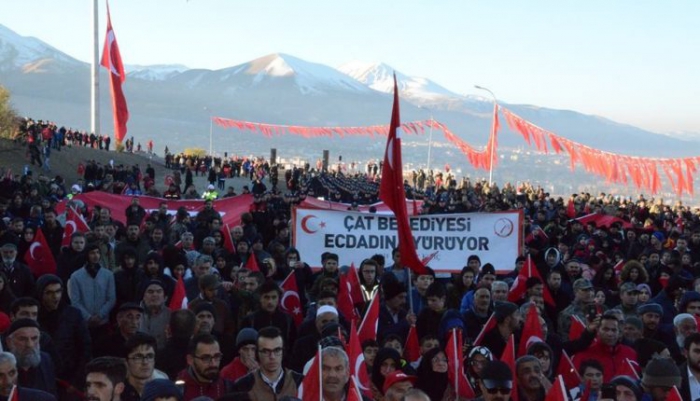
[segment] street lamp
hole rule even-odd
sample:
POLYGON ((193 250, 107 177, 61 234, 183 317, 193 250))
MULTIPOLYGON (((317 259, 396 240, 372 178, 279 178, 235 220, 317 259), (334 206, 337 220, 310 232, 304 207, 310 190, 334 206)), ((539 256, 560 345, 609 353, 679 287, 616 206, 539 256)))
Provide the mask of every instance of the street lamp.
MULTIPOLYGON (((492 184, 493 168, 493 159, 495 148, 495 142, 491 147, 489 158, 490 162, 489 163, 489 186, 490 188, 492 184)), ((497 98, 493 92, 489 89, 478 85, 474 85, 475 88, 481 90, 488 92, 492 97, 493 98, 494 108, 497 104, 497 98)))

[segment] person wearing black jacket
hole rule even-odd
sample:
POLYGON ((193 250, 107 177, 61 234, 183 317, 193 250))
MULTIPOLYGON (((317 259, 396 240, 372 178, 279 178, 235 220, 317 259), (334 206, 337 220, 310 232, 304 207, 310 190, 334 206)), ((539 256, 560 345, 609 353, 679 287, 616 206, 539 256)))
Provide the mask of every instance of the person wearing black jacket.
POLYGON ((2 269, 7 276, 8 280, 7 284, 11 289, 16 297, 33 296, 35 285, 34 277, 28 267, 24 264, 17 260, 17 246, 13 243, 5 243, 0 249, 2 257, 2 269))

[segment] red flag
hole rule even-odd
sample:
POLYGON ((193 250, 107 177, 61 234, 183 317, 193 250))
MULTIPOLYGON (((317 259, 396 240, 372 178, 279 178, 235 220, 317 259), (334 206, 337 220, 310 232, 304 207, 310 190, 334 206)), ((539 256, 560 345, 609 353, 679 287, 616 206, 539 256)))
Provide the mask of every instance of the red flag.
POLYGON ((461 398, 471 399, 476 397, 474 391, 464 373, 462 342, 462 332, 456 329, 452 329, 449 336, 445 351, 448 361, 448 375, 449 383, 453 385, 456 394, 461 398))
POLYGON ((111 22, 111 18, 109 10, 109 5, 107 5, 107 30, 101 63, 110 73, 110 83, 112 98, 112 107, 114 123, 115 137, 117 144, 121 144, 127 133, 127 122, 129 118, 129 113, 125 97, 122 88, 122 84, 126 80, 126 76, 115 34, 111 22))
POLYGON ((639 366, 636 361, 632 361, 627 358, 626 359, 622 366, 621 370, 620 375, 624 375, 640 380, 641 378, 639 374, 639 366))
POLYGON ((625 263, 624 259, 622 259, 617 263, 615 264, 613 268, 614 268, 615 275, 618 276, 620 275, 625 264, 625 263))
POLYGON ((518 395, 517 376, 515 361, 515 350, 514 335, 511 335, 503 352, 500 358, 501 361, 510 367, 512 373, 512 377, 513 385, 511 393, 511 400, 515 401, 519 401, 518 395))
POLYGON ((283 292, 282 298, 280 304, 281 309, 292 316, 297 327, 302 323, 303 319, 302 306, 300 300, 299 293, 294 272, 293 270, 280 285, 283 292))
POLYGON ((558 376, 554 381, 552 387, 545 397, 545 401, 568 401, 568 393, 562 376, 558 376))
POLYGON ((370 382, 369 374, 365 362, 364 356, 356 327, 355 322, 351 322, 350 338, 347 347, 347 351, 349 359, 350 371, 350 376, 356 378, 358 386, 366 396, 371 397, 370 382))
POLYGON ((182 276, 180 276, 177 281, 172 297, 169 304, 169 310, 174 311, 187 308, 188 301, 185 288, 184 282, 182 276))
POLYGON ((426 266, 427 266, 432 259, 440 252, 438 251, 436 251, 431 254, 421 259, 421 263, 426 266))
POLYGON ((346 399, 346 401, 363 401, 362 394, 356 380, 356 378, 351 376, 349 382, 348 393, 346 399))
POLYGON ((348 271, 346 275, 347 278, 347 282, 350 286, 350 292, 354 305, 363 304, 363 296, 358 273, 353 261, 350 266, 348 271))
POLYGON ((534 341, 545 342, 543 332, 539 320, 539 314, 537 310, 537 307, 533 302, 528 309, 525 321, 523 328, 519 346, 517 355, 519 357, 525 355, 529 344, 534 341))
POLYGON ((486 333, 496 327, 497 323, 495 317, 496 316, 492 313, 479 334, 477 336, 473 344, 475 346, 479 346, 484 337, 486 333))
POLYGON ((576 216, 576 211, 574 201, 571 197, 568 201, 566 213, 568 218, 570 219, 574 219, 576 216))
POLYGON ((572 315, 571 318, 571 324, 569 334, 569 339, 572 340, 578 339, 583 333, 586 328, 585 324, 576 316, 572 315))
POLYGON ((235 247, 229 226, 226 224, 222 230, 222 233, 224 241, 224 249, 225 249, 232 254, 236 254, 236 247, 235 247))
POLYGON ((545 303, 555 307, 554 300, 547 286, 541 276, 537 268, 532 261, 531 257, 528 254, 528 257, 513 285, 508 295, 508 301, 513 302, 519 302, 525 294, 527 289, 526 284, 527 279, 533 277, 540 279, 544 286, 543 291, 543 296, 545 303))
POLYGON ((382 177, 380 185, 380 198, 392 211, 396 218, 398 229, 399 250, 401 259, 401 264, 410 268, 415 274, 419 275, 425 273, 425 268, 417 254, 414 240, 411 231, 406 205, 406 198, 404 185, 401 149, 400 118, 398 88, 394 74, 394 100, 391 119, 382 171, 382 177))
POLYGON ((562 351, 558 367, 557 368, 557 374, 561 376, 567 388, 572 388, 580 385, 582 381, 572 361, 566 352, 567 351, 562 351))
POLYGON ((298 397, 303 401, 317 401, 322 399, 322 371, 321 367, 322 353, 321 347, 319 344, 317 352, 307 373, 304 377, 301 385, 298 390, 298 397))
POLYGON ((355 308, 352 296, 350 292, 351 290, 351 285, 346 275, 342 274, 339 277, 339 287, 337 304, 338 306, 338 310, 345 318, 354 321, 359 321, 359 316, 355 308))
POLYGON ((258 272, 260 271, 255 255, 255 253, 251 251, 245 265, 246 268, 252 272, 258 272))
POLYGON ((19 401, 19 393, 18 389, 16 385, 13 385, 13 386, 9 395, 7 399, 9 401, 19 401))
POLYGON ((372 299, 358 330, 358 335, 360 343, 364 342, 365 340, 377 338, 377 327, 379 316, 379 297, 377 292, 372 299))
POLYGON ((76 232, 85 233, 91 230, 88 225, 81 215, 75 211, 72 207, 68 207, 66 211, 66 219, 62 241, 61 246, 66 247, 70 246, 71 238, 72 234, 76 232))
POLYGON ((666 401, 682 401, 682 399, 678 389, 676 386, 673 386, 669 393, 667 394, 666 401))
POLYGON ((39 277, 45 274, 56 274, 56 263, 41 228, 38 228, 34 237, 33 241, 24 256, 24 260, 35 277, 39 277))
POLYGON ((404 349, 404 353, 403 357, 409 362, 413 362, 417 361, 420 357, 420 346, 416 328, 413 324, 409 330, 406 341, 404 349))

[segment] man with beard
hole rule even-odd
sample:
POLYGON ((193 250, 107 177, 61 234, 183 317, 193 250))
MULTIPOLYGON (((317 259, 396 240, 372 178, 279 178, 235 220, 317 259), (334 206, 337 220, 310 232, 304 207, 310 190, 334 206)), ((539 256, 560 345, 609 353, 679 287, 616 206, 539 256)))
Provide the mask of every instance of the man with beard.
POLYGON ((112 357, 100 357, 89 362, 86 366, 86 401, 121 401, 121 394, 123 393, 127 374, 127 369, 123 359, 112 357))
MULTIPOLYGON (((521 401, 543 401, 545 398, 546 390, 543 384, 545 377, 542 371, 540 360, 531 355, 526 355, 516 359, 516 370, 518 399, 521 401)), ((488 390, 485 392, 488 394, 488 390)))
POLYGON ((68 292, 71 304, 79 310, 87 322, 93 340, 100 338, 106 331, 110 312, 116 303, 116 293, 113 273, 101 266, 99 262, 101 257, 99 245, 91 244, 86 248, 87 254, 87 261, 85 265, 71 275, 68 284, 68 292))
POLYGON ((672 331, 672 326, 666 326, 661 323, 663 319, 664 313, 662 306, 656 303, 649 303, 638 306, 637 311, 644 325, 643 336, 645 338, 655 340, 667 344, 672 344, 674 341, 674 337, 672 331))
POLYGON ((130 221, 127 227, 126 232, 127 234, 125 239, 117 244, 114 251, 115 256, 115 260, 122 260, 122 254, 125 250, 130 248, 135 251, 137 256, 136 263, 138 267, 142 267, 146 259, 146 257, 151 250, 148 242, 140 237, 140 226, 141 220, 137 221, 130 221))
POLYGON ((249 399, 280 399, 285 396, 296 397, 299 386, 304 378, 301 374, 282 367, 285 345, 281 332, 275 327, 267 327, 259 330, 257 342, 257 357, 259 365, 259 369, 244 376, 234 383, 233 391, 248 393, 249 399))
MULTIPOLYGON (((12 391, 13 387, 17 385, 18 377, 18 371, 16 365, 16 359, 14 355, 8 352, 0 352, 0 397, 7 399, 12 391)), ((55 401, 56 397, 46 392, 39 390, 22 387, 17 387, 15 390, 19 400, 51 401, 55 401)))
POLYGON ((678 364, 685 362, 685 357, 682 353, 686 338, 692 334, 698 332, 698 325, 694 316, 687 313, 681 313, 674 318, 674 322, 675 342, 672 344, 668 344, 669 351, 671 352, 671 356, 676 362, 678 364))
POLYGON ((36 389, 48 392, 52 394, 56 394, 56 381, 53 363, 49 355, 41 351, 39 343, 40 337, 40 330, 37 322, 31 319, 24 318, 15 320, 10 326, 7 332, 6 340, 9 351, 15 356, 19 370, 19 385, 36 389))
POLYGON ((223 355, 220 351, 219 344, 214 336, 207 334, 197 334, 192 339, 189 344, 186 358, 188 367, 178 375, 177 380, 181 380, 184 382, 183 389, 185 400, 190 400, 196 397, 203 396, 209 397, 216 400, 227 392, 227 381, 219 377, 220 365, 223 355))
POLYGON ((90 359, 91 349, 91 341, 86 323, 78 309, 68 304, 63 296, 64 289, 62 280, 56 275, 46 274, 37 279, 37 298, 40 303, 38 321, 42 329, 46 331, 52 338, 62 363, 61 369, 56 372, 58 377, 78 387, 82 387, 84 376, 81 370, 90 359))
POLYGON ((693 333, 685 338, 683 348, 687 361, 679 366, 682 382, 679 388, 680 395, 683 400, 697 400, 700 396, 700 333, 693 333))
POLYGON ((382 289, 384 297, 384 302, 380 309, 377 332, 379 341, 383 340, 383 338, 391 334, 397 335, 402 339, 407 337, 410 325, 416 325, 416 316, 408 312, 406 307, 407 301, 407 292, 405 286, 401 283, 393 278, 389 278, 382 282, 382 289))
POLYGON ((28 267, 24 264, 17 260, 18 251, 17 246, 13 243, 5 243, 0 249, 0 253, 2 257, 2 269, 7 277, 7 283, 16 297, 21 297, 33 295, 35 284, 34 278, 28 267))
POLYGON ((594 289, 592 283, 588 280, 584 278, 580 278, 575 280, 573 285, 574 295, 574 301, 560 313, 558 320, 558 333, 561 337, 563 341, 569 340, 569 333, 571 326, 571 316, 575 316, 579 318, 583 321, 586 321, 586 306, 593 304, 594 289))
POLYGON ((144 388, 147 383, 155 379, 167 378, 167 376, 161 372, 155 371, 156 343, 155 338, 145 333, 138 332, 127 341, 125 346, 127 353, 126 359, 127 371, 127 377, 124 390, 121 396, 122 400, 127 401, 139 401, 144 392, 144 388))

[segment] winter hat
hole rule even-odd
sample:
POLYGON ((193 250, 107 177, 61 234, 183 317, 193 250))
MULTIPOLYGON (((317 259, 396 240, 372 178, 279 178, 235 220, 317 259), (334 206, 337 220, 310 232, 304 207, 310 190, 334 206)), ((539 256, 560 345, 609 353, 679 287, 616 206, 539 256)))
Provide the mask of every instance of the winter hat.
POLYGON ((655 313, 661 315, 659 316, 663 316, 663 308, 657 303, 647 303, 637 307, 637 312, 640 316, 645 314, 648 313, 655 313))
POLYGON ((384 282, 383 288, 385 300, 389 300, 403 293, 407 292, 403 284, 397 281, 392 280, 388 280, 384 282))
POLYGON ((681 383, 681 374, 679 369, 671 358, 655 358, 650 361, 644 370, 642 381, 642 385, 647 388, 656 387, 671 387, 673 386, 680 387, 681 383))
POLYGON ((696 291, 686 291, 681 298, 679 305, 679 311, 685 311, 687 307, 690 302, 700 301, 700 294, 696 291))
POLYGON ((154 379, 147 383, 144 388, 140 400, 143 401, 154 401, 159 398, 174 397, 179 401, 183 401, 183 395, 176 385, 171 381, 167 379, 154 379))
POLYGON ((31 327, 39 329, 39 325, 35 320, 27 318, 20 318, 11 323, 8 330, 5 334, 8 336, 20 329, 28 327, 31 327))
POLYGON ((212 304, 208 302, 202 302, 197 305, 194 309, 195 316, 200 313, 204 311, 209 311, 214 317, 216 320, 216 312, 213 304, 212 304))
POLYGON ((494 305, 494 315, 498 323, 502 322, 509 316, 519 309, 517 305, 511 302, 499 302, 497 301, 494 305))
POLYGON ((236 350, 240 350, 241 347, 252 344, 255 345, 257 341, 258 335, 257 331, 252 328, 244 328, 240 330, 236 338, 236 350))
POLYGON ((634 394, 637 401, 641 400, 643 396, 642 390, 635 380, 628 376, 617 376, 612 379, 610 383, 616 386, 622 386, 627 388, 631 390, 634 394))

